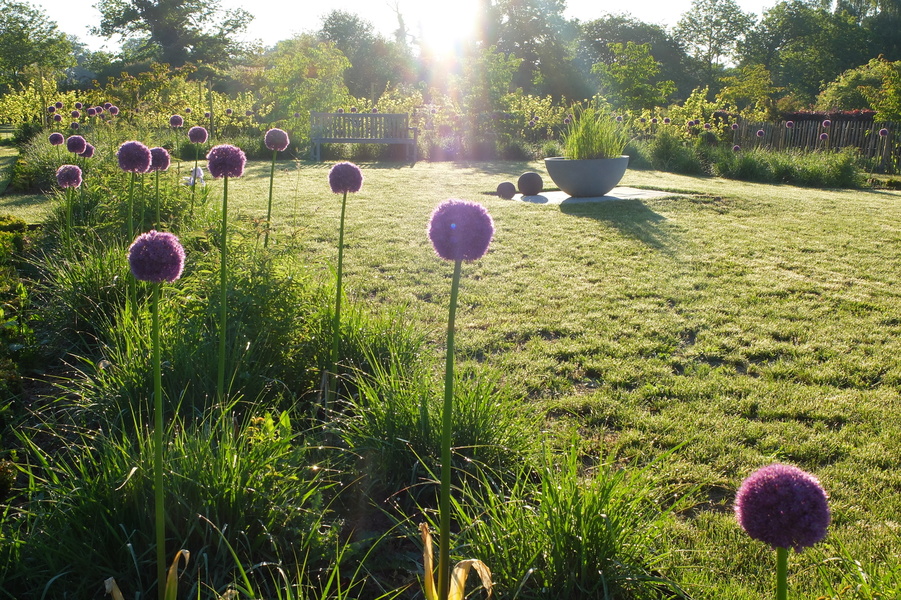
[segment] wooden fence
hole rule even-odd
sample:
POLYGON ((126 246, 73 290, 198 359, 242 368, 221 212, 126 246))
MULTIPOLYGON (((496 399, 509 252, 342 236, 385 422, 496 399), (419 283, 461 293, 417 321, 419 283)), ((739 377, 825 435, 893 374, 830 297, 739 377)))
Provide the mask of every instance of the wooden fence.
POLYGON ((808 151, 821 150, 836 150, 849 147, 858 149, 862 156, 871 161, 884 172, 897 173, 901 164, 901 123, 844 121, 832 122, 829 127, 823 127, 823 122, 808 120, 792 122, 792 127, 787 127, 787 122, 767 123, 751 122, 740 120, 738 129, 733 132, 733 143, 745 148, 763 147, 780 150, 796 148, 808 151), (888 136, 880 136, 879 131, 884 129, 888 132, 888 136), (820 139, 823 132, 827 135, 826 139, 820 139))

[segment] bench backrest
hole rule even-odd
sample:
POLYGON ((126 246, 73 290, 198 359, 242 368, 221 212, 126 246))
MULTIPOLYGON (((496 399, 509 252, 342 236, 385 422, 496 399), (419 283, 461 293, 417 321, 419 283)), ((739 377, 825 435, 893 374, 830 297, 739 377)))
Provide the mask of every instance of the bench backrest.
POLYGON ((323 139, 410 139, 409 116, 405 113, 322 113, 312 112, 311 117, 311 137, 323 139))

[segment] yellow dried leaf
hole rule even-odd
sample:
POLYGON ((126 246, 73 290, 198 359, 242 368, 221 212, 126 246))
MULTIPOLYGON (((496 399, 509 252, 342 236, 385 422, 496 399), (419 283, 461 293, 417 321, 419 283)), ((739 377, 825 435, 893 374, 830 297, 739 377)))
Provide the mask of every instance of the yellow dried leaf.
POLYGON ((462 600, 465 589, 465 583, 468 575, 471 568, 474 568, 481 578, 482 587, 487 590, 489 599, 492 592, 492 586, 491 573, 488 567, 482 561, 475 559, 468 559, 459 562, 454 568, 451 575, 451 582, 448 600, 462 600))
POLYGON ((168 571, 166 583, 165 596, 165 600, 176 600, 178 588, 178 567, 179 559, 183 557, 186 567, 189 560, 190 552, 184 549, 180 549, 177 553, 174 558, 168 571))
POLYGON ((117 584, 114 578, 110 577, 104 581, 105 586, 105 590, 107 594, 111 594, 113 596, 113 600, 124 600, 124 597, 117 585, 117 584))
POLYGON ((421 523, 420 527, 424 548, 423 553, 424 575, 424 588, 426 600, 438 600, 434 578, 433 565, 433 550, 432 541, 428 525, 427 523, 421 523))

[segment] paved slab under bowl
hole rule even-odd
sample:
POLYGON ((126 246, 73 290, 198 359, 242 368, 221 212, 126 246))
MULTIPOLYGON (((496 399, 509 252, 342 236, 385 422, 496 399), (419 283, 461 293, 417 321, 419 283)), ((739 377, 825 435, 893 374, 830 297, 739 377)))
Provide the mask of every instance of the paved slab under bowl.
POLYGON ((656 190, 650 190, 627 187, 616 187, 605 196, 595 197, 572 197, 561 191, 549 191, 535 196, 525 196, 517 193, 512 199, 516 201, 538 204, 554 205, 584 203, 649 199, 677 196, 682 195, 656 190))

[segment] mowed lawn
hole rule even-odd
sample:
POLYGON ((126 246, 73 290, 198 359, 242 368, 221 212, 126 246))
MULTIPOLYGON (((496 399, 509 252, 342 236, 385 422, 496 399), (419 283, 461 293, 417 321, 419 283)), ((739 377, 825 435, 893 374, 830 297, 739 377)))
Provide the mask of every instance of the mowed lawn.
MULTIPOLYGON (((523 409, 543 415, 551 438, 577 427, 592 454, 624 465, 647 462, 677 448, 654 466, 653 475, 672 498, 686 495, 665 534, 663 573, 682 583, 695 599, 752 599, 772 595, 773 552, 746 537, 735 523, 730 507, 737 486, 750 472, 773 461, 790 462, 817 475, 830 496, 834 522, 826 542, 813 551, 791 556, 791 582, 799 599, 825 594, 818 568, 832 566, 841 546, 873 573, 901 572, 901 255, 901 192, 818 190, 629 170, 622 184, 674 192, 664 199, 549 206, 502 200, 493 194, 497 184, 536 169, 551 186, 541 163, 492 163, 362 164, 365 180, 361 192, 348 198, 344 264, 348 296, 369 306, 400 309, 404 319, 420 322, 439 354, 443 340, 452 266, 435 257, 425 232, 431 210, 446 197, 483 202, 495 221, 496 236, 485 258, 464 266, 457 317, 457 351, 464 368, 491 368, 523 396, 523 409)), ((275 245, 327 278, 335 262, 340 198, 330 192, 326 179, 330 164, 278 163, 273 216, 275 245)), ((229 182, 229 200, 238 228, 266 215, 269 163, 253 162, 244 177, 229 182)), ((0 195, 0 212, 16 212, 23 201, 0 195)), ((36 220, 49 205, 27 201, 27 219, 36 220)), ((221 197, 221 181, 209 184, 212 211, 221 197)), ((261 243, 251 233, 243 243, 261 243)))

